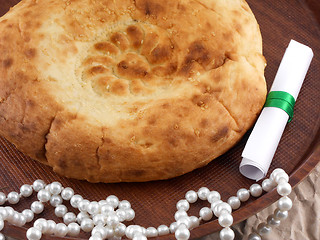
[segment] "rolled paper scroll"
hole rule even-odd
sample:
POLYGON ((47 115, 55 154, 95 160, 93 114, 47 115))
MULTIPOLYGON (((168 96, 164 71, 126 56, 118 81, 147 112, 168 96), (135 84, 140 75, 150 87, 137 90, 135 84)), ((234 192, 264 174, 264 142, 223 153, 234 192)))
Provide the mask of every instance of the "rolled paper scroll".
POLYGON ((266 103, 250 135, 242 154, 243 158, 239 168, 241 173, 246 177, 257 181, 265 177, 267 173, 276 150, 286 125, 288 121, 291 121, 293 114, 293 108, 313 57, 313 52, 311 48, 295 41, 291 40, 282 60, 275 78, 267 98, 266 103))

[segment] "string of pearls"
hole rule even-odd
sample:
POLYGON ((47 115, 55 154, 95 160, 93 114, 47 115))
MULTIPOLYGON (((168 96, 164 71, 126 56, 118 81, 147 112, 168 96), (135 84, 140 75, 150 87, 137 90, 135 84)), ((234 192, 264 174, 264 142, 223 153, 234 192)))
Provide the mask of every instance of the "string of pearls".
MULTIPOLYGON (((47 220, 43 218, 39 218, 35 220, 33 226, 27 230, 26 236, 28 240, 40 240, 43 234, 52 235, 62 237, 67 235, 73 237, 78 236, 81 230, 85 232, 91 232, 91 236, 88 240, 99 240, 106 239, 119 240, 124 236, 130 239, 137 240, 145 240, 150 237, 155 237, 174 233, 177 240, 188 240, 190 236, 190 230, 200 225, 200 221, 208 221, 212 219, 214 214, 218 219, 218 223, 224 228, 220 231, 220 240, 232 240, 236 236, 230 227, 233 223, 232 210, 236 210, 240 207, 241 203, 247 201, 251 196, 256 197, 261 196, 263 190, 267 192, 277 186, 277 192, 282 196, 278 202, 278 207, 272 215, 268 217, 267 222, 259 225, 257 231, 249 235, 249 240, 260 240, 271 231, 272 226, 280 226, 280 221, 287 218, 288 212, 292 206, 292 201, 287 196, 291 191, 291 187, 288 182, 289 178, 283 169, 276 169, 272 173, 269 179, 265 179, 262 183, 262 187, 258 184, 253 184, 249 190, 243 188, 238 190, 236 195, 229 198, 227 202, 222 202, 220 194, 216 191, 211 191, 205 187, 200 188, 197 192, 190 190, 185 195, 185 199, 179 200, 176 205, 177 210, 174 216, 175 221, 169 225, 171 226, 161 225, 156 228, 152 227, 145 228, 138 225, 132 225, 126 226, 124 222, 133 220, 135 216, 135 211, 131 208, 131 204, 126 200, 120 201, 116 196, 112 195, 108 196, 105 200, 98 201, 90 201, 74 193, 73 189, 68 187, 64 188, 58 181, 47 185, 41 180, 37 180, 31 185, 24 184, 20 189, 20 193, 16 192, 10 192, 7 196, 2 192, 0 192, 0 206, 6 203, 12 204, 16 204, 20 201, 21 197, 28 197, 32 195, 34 191, 37 192, 37 200, 32 203, 29 209, 25 209, 20 213, 16 211, 10 206, 0 207, 0 232, 4 227, 4 220, 16 226, 22 226, 34 220, 35 214, 39 214, 44 211, 45 204, 48 203, 56 209, 54 211, 56 216, 62 218, 63 223, 57 223, 52 220, 47 220), (211 206, 202 208, 199 212, 199 217, 193 216, 188 216, 187 212, 190 208, 190 204, 194 203, 199 199, 210 202, 211 206), (67 207, 63 205, 63 201, 70 201, 70 205, 80 212, 76 215, 72 212, 68 211, 67 207)), ((5 239, 4 235, 0 233, 0 240, 5 239)))

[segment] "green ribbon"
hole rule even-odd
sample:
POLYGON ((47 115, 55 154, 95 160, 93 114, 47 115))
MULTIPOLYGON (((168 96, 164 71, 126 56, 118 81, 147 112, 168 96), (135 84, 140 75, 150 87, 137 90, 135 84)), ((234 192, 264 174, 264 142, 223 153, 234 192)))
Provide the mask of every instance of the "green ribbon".
POLYGON ((293 117, 293 116, 295 101, 294 97, 290 94, 286 92, 280 91, 273 91, 268 94, 264 108, 265 107, 274 107, 279 108, 283 110, 289 115, 289 119, 288 122, 291 122, 293 117))

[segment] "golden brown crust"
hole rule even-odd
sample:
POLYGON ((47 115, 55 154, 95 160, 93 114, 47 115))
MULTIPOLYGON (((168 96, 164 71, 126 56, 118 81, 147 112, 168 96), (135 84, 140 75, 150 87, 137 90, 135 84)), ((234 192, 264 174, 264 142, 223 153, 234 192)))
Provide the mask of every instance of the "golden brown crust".
POLYGON ((35 159, 52 166, 55 171, 65 176, 97 182, 144 181, 169 178, 180 175, 207 164, 233 146, 252 125, 263 105, 266 93, 264 74, 265 61, 262 55, 262 43, 259 28, 250 9, 244 0, 181 0, 177 1, 141 0, 98 1, 86 0, 59 1, 49 0, 23 0, 0 19, 0 133, 16 145, 18 149, 35 159))

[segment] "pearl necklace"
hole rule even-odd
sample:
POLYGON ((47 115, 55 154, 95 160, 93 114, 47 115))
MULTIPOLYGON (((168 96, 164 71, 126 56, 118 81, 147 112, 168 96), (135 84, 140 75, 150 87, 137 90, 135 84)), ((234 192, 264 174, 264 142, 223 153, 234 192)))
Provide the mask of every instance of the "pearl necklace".
MULTIPOLYGON (((190 230, 200 225, 200 220, 207 221, 212 219, 214 214, 218 219, 218 223, 224 228, 220 231, 220 240, 232 240, 236 236, 230 227, 233 223, 232 210, 236 210, 240 207, 241 203, 246 201, 250 198, 250 194, 254 197, 260 197, 263 191, 269 192, 275 187, 277 187, 277 191, 281 197, 277 203, 278 207, 273 214, 269 216, 266 223, 262 223, 258 226, 257 231, 249 235, 249 240, 260 240, 271 231, 271 227, 280 225, 280 221, 287 218, 288 212, 292 206, 292 201, 288 196, 291 192, 291 185, 288 183, 289 177, 284 170, 278 168, 273 171, 269 178, 263 181, 261 186, 255 183, 248 190, 243 188, 239 189, 236 195, 229 198, 227 202, 222 202, 220 194, 216 191, 210 191, 207 187, 202 187, 196 192, 192 190, 188 191, 185 195, 185 199, 179 200, 176 205, 177 211, 174 215, 175 222, 171 223, 169 227, 161 224, 158 228, 152 227, 145 228, 138 225, 131 225, 127 226, 122 222, 131 221, 135 218, 135 213, 130 204, 127 200, 120 201, 116 196, 110 195, 106 199, 98 202, 86 200, 81 196, 74 193, 73 189, 62 187, 61 183, 55 182, 47 185, 41 180, 37 180, 31 185, 24 184, 20 189, 20 193, 14 192, 10 192, 7 196, 2 192, 0 192, 0 206, 6 203, 15 204, 19 202, 21 197, 28 197, 32 195, 33 191, 37 192, 38 201, 34 201, 31 205, 30 209, 26 209, 19 213, 9 206, 4 207, 0 207, 0 232, 4 227, 4 221, 20 227, 33 220, 35 214, 40 214, 44 209, 44 203, 49 202, 55 209, 55 215, 63 219, 63 223, 56 223, 52 220, 48 220, 41 218, 35 220, 33 226, 27 230, 26 236, 28 240, 40 240, 43 234, 63 237, 67 235, 73 237, 78 236, 81 230, 85 232, 91 232, 90 240, 115 239, 120 239, 124 236, 130 239, 137 240, 145 240, 149 237, 155 237, 174 233, 177 240, 188 240, 190 236, 190 230), (198 199, 205 200, 211 204, 211 207, 203 207, 199 212, 200 217, 192 216, 188 216, 187 212, 190 208, 190 204, 195 203, 198 199), (69 201, 72 207, 79 210, 77 217, 73 212, 69 212, 66 206, 62 204, 64 200, 69 201)), ((0 233, 0 240, 5 239, 4 235, 0 233)))

